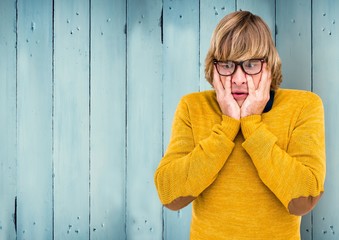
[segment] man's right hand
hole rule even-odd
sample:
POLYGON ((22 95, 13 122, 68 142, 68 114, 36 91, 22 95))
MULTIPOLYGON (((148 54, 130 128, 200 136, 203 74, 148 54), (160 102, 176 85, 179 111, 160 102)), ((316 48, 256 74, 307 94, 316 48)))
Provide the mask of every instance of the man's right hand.
POLYGON ((216 92, 216 95, 217 101, 223 114, 238 120, 240 119, 240 108, 238 104, 234 98, 233 97, 231 90, 231 76, 227 76, 223 78, 224 82, 222 80, 215 67, 214 65, 214 71, 213 86, 216 92))

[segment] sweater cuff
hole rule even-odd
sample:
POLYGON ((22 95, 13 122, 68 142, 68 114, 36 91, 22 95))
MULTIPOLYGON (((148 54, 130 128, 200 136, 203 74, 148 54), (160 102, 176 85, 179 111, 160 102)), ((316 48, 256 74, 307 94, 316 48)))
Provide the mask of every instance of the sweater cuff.
POLYGON ((261 115, 252 115, 245 117, 240 120, 241 124, 241 127, 242 133, 245 139, 246 139, 257 129, 262 125, 261 119, 261 115))
POLYGON ((222 115, 222 118, 221 129, 228 138, 233 142, 235 138, 239 131, 240 127, 240 120, 235 119, 225 115, 222 115))

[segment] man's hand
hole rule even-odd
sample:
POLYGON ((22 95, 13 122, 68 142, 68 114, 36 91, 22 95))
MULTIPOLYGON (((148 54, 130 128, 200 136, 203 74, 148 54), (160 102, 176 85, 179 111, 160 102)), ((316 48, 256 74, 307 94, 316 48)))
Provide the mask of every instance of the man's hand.
POLYGON ((241 112, 240 114, 241 118, 252 115, 261 115, 266 105, 269 100, 270 96, 271 75, 267 68, 267 64, 265 63, 264 63, 261 77, 258 88, 256 90, 253 80, 252 76, 248 75, 246 75, 247 82, 248 88, 248 95, 241 107, 241 112))
POLYGON ((214 66, 214 71, 213 86, 216 92, 216 94, 217 100, 223 114, 233 118, 236 119, 240 119, 240 108, 238 104, 234 98, 233 98, 231 90, 231 76, 228 76, 225 78, 225 82, 222 82, 218 73, 215 67, 214 66))

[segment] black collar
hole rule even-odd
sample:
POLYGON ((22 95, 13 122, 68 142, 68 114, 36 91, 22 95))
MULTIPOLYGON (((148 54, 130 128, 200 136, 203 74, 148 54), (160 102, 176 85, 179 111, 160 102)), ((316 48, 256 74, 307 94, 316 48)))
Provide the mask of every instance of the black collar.
POLYGON ((270 98, 265 107, 263 111, 263 113, 265 113, 271 110, 273 105, 275 93, 275 91, 271 90, 270 93, 270 98))

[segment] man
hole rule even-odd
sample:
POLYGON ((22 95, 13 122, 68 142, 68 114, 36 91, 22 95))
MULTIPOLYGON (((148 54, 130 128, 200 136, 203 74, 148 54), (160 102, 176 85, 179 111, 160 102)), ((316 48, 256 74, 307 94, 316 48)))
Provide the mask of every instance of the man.
POLYGON ((228 14, 219 22, 212 36, 211 43, 205 62, 206 79, 212 84, 214 90, 190 94, 182 98, 177 108, 174 119, 171 138, 168 148, 155 173, 155 182, 161 202, 170 209, 179 210, 193 201, 193 209, 190 235, 192 239, 261 239, 300 239, 300 224, 301 216, 311 211, 319 200, 324 190, 325 172, 325 156, 324 113, 321 99, 313 93, 305 91, 280 89, 279 86, 282 80, 281 63, 268 27, 261 18, 245 10, 228 14))

